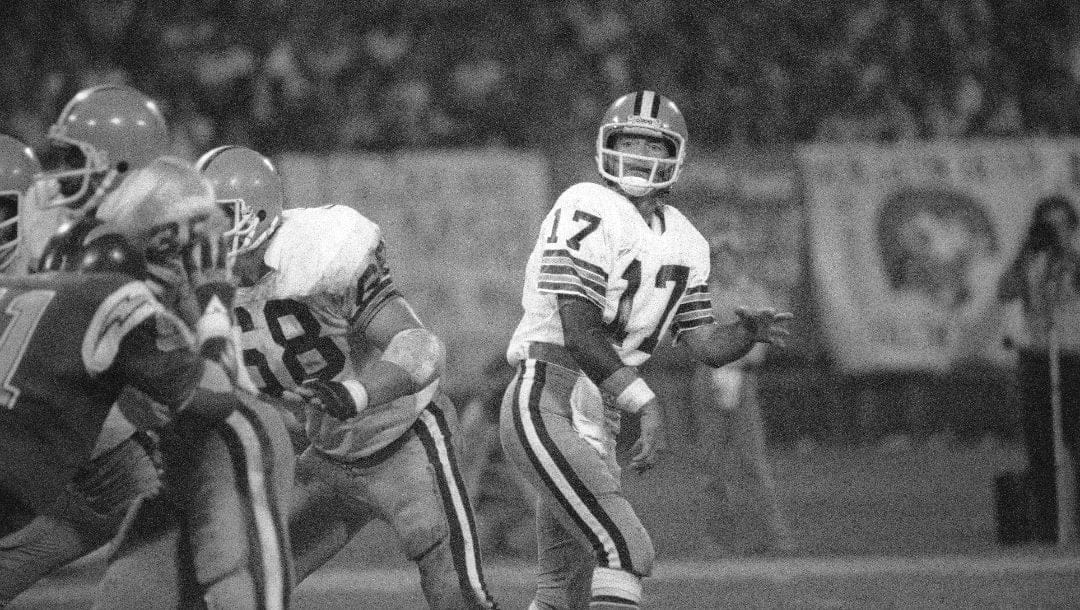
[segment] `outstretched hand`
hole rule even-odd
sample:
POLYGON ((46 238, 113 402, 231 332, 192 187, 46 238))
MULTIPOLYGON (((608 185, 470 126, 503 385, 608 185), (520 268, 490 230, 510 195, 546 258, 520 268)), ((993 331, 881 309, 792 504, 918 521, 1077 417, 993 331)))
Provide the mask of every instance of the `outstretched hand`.
POLYGON ((786 340, 791 331, 787 328, 787 322, 795 317, 791 312, 777 312, 774 308, 752 309, 738 306, 734 311, 740 322, 748 332, 754 342, 768 343, 783 348, 786 344, 786 340))

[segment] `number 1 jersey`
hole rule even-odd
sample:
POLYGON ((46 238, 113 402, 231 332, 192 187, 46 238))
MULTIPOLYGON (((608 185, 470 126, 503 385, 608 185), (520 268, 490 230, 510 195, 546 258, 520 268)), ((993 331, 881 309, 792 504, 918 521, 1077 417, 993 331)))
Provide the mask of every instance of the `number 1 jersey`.
MULTIPOLYGON (((254 286, 239 288, 235 301, 244 359, 253 382, 262 391, 275 397, 309 379, 337 380, 355 379, 366 362, 381 355, 362 341, 362 329, 389 299, 399 296, 384 258, 380 227, 351 208, 337 205, 286 210, 263 260, 272 270, 254 286)), ((307 409, 306 431, 312 444, 327 454, 345 460, 368 456, 396 439, 410 427, 437 390, 437 382, 415 395, 400 398, 392 408, 365 413, 344 422, 312 408, 307 409)))
POLYGON ((595 183, 579 183, 567 189, 558 199, 541 225, 540 235, 528 261, 522 299, 523 316, 512 337, 506 357, 512 364, 525 358, 529 342, 543 342, 566 345, 557 304, 557 295, 567 295, 585 299, 600 308, 614 347, 625 365, 637 366, 646 361, 661 340, 714 321, 707 280, 710 272, 709 245, 699 231, 675 208, 665 205, 648 223, 629 199, 611 189, 595 183))
POLYGON ((76 469, 85 464, 109 412, 124 386, 129 386, 175 411, 184 406, 195 392, 201 366, 194 349, 194 338, 187 326, 162 306, 144 283, 120 274, 96 274, 58 272, 0 278, 0 457, 3 486, 35 509, 54 498, 76 469))

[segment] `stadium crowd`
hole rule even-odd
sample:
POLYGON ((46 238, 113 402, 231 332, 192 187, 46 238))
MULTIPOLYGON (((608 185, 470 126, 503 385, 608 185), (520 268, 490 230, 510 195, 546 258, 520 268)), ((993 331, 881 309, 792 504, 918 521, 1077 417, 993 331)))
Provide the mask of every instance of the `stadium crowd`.
POLYGON ((72 94, 91 83, 125 82, 164 102, 179 153, 204 150, 221 142, 245 143, 272 154, 284 151, 392 150, 404 147, 507 145, 546 149, 584 133, 608 99, 646 81, 692 108, 690 130, 706 148, 732 144, 783 144, 793 141, 867 139, 895 140, 957 136, 1077 133, 1080 129, 1080 39, 1071 33, 1080 22, 1080 7, 1062 0, 712 0, 690 3, 614 0, 505 3, 488 0, 460 0, 439 2, 230 0, 225 2, 149 3, 138 0, 10 1, 0 8, 0 44, 7 59, 0 69, 0 115, 8 118, 0 130, 39 146, 47 124, 72 94))

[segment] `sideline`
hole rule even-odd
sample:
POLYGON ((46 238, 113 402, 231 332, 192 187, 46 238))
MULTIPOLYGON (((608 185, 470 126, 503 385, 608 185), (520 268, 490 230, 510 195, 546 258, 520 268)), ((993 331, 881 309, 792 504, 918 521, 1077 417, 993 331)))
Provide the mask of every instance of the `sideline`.
MULTIPOLYGON (((785 587, 802 580, 829 579, 868 579, 885 576, 930 577, 967 577, 1080 575, 1080 557, 1074 549, 1060 551, 1052 549, 991 556, 952 555, 899 557, 889 556, 804 557, 771 559, 739 559, 676 561, 659 561, 649 583, 713 583, 750 584, 762 581, 785 587)), ((419 577, 414 565, 403 565, 390 568, 365 566, 357 570, 335 567, 318 571, 296 588, 300 598, 321 593, 354 595, 364 592, 387 595, 414 594, 419 590, 419 577)), ((88 607, 93 587, 100 572, 84 559, 38 583, 9 606, 10 610, 25 608, 88 607)), ((529 590, 534 586, 534 565, 528 562, 504 562, 485 565, 485 578, 489 584, 504 590, 516 589, 529 590)))

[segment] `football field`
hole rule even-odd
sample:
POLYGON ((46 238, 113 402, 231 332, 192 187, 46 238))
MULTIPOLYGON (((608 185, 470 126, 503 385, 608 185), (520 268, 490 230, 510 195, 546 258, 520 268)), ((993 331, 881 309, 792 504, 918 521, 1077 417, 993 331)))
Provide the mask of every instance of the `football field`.
MULTIPOLYGON (((646 607, 671 609, 752 608, 1076 608, 1080 599, 1080 558, 1060 553, 1031 551, 989 556, 960 556, 799 558, 768 560, 662 561, 645 585, 646 607)), ((333 568, 316 573, 296 590, 294 609, 413 609, 426 608, 415 571, 408 564, 387 569, 359 566, 354 569, 333 568)), ((8 608, 89 609, 99 561, 81 562, 34 587, 8 608)), ((521 563, 497 563, 488 567, 487 582, 505 609, 524 609, 532 597, 532 565, 521 563)))
MULTIPOLYGON (((1023 466, 1017 446, 993 442, 962 444, 932 440, 909 444, 789 450, 777 454, 777 476, 798 547, 793 556, 773 559, 738 556, 739 541, 752 539, 754 533, 744 512, 729 514, 732 529, 728 554, 706 551, 701 544, 706 505, 702 500, 703 474, 688 460, 670 459, 646 476, 624 476, 626 490, 654 539, 659 556, 654 576, 645 581, 646 608, 1080 608, 1080 548, 1031 545, 1004 548, 995 541, 992 488, 994 474, 1023 466)), ((297 588, 293 607, 303 609, 371 608, 381 610, 425 608, 416 571, 399 553, 395 535, 378 522, 357 536, 341 553, 297 588)), ((37 584, 9 608, 88 609, 102 563, 100 552, 37 584)), ((486 550, 486 583, 505 609, 525 609, 533 593, 534 564, 532 557, 499 555, 486 550)), ((526 515, 519 548, 530 548, 532 535, 526 515)))

